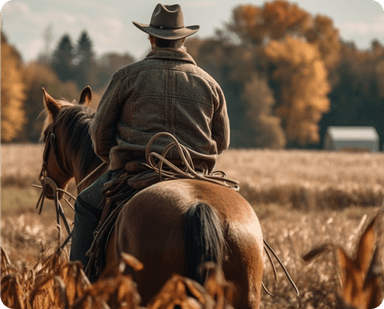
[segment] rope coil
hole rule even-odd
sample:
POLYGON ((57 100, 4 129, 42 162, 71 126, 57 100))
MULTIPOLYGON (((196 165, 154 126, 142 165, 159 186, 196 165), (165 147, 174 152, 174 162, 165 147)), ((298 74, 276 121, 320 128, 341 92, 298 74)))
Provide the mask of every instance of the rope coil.
POLYGON ((225 173, 221 171, 216 171, 209 174, 205 172, 200 173, 195 170, 191 154, 192 150, 178 142, 176 138, 171 134, 166 132, 161 132, 154 135, 149 141, 146 148, 145 157, 147 163, 143 163, 143 165, 158 173, 160 177, 160 181, 164 179, 178 179, 182 178, 202 180, 221 185, 234 189, 235 191, 239 191, 239 181, 227 178, 225 173), (154 152, 150 152, 150 149, 155 140, 162 136, 167 136, 173 140, 163 151, 161 155, 154 152), (181 160, 185 170, 181 169, 167 159, 165 158, 172 148, 175 148, 180 157, 181 160), (168 169, 163 169, 165 165, 168 169), (157 158, 158 163, 155 162, 157 158))

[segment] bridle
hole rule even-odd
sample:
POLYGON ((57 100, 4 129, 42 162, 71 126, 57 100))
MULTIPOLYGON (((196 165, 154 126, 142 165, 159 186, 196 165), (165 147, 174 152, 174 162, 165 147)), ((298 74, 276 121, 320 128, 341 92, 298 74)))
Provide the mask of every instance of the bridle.
POLYGON ((39 180, 42 181, 46 177, 46 173, 47 171, 49 154, 51 147, 52 147, 55 157, 56 160, 62 172, 67 176, 72 177, 65 167, 62 159, 58 150, 56 142, 56 137, 54 133, 54 127, 53 123, 51 124, 50 124, 48 128, 44 138, 45 146, 43 154, 43 162, 41 171, 39 176, 39 180))
POLYGON ((71 199, 75 200, 76 198, 68 192, 58 187, 55 181, 51 178, 47 176, 48 160, 51 149, 52 148, 57 162, 61 170, 64 174, 70 178, 73 178, 66 169, 57 147, 56 141, 56 137, 54 133, 54 127, 53 123, 49 125, 46 131, 44 138, 45 145, 43 155, 43 162, 41 171, 38 178, 41 184, 42 185, 31 185, 35 187, 42 188, 42 191, 37 203, 36 209, 39 209, 39 214, 41 214, 44 202, 47 192, 48 188, 52 189, 56 213, 58 233, 58 244, 60 249, 63 249, 69 241, 72 235, 72 233, 68 222, 63 210, 60 200, 59 193, 63 193, 69 196, 71 198, 68 200, 62 197, 67 204, 74 210, 74 208, 70 202, 71 199), (62 245, 60 245, 61 235, 61 231, 60 216, 64 223, 68 236, 62 245))

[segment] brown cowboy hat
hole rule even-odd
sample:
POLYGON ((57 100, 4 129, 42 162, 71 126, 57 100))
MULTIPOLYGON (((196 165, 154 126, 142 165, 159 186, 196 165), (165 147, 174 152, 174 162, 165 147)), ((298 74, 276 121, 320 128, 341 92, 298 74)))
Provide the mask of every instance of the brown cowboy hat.
POLYGON ((144 24, 133 22, 136 27, 154 37, 169 40, 175 40, 187 37, 195 33, 199 30, 199 26, 196 25, 185 27, 184 24, 183 14, 180 5, 177 4, 173 5, 167 5, 157 4, 153 12, 151 19, 150 24, 144 24))

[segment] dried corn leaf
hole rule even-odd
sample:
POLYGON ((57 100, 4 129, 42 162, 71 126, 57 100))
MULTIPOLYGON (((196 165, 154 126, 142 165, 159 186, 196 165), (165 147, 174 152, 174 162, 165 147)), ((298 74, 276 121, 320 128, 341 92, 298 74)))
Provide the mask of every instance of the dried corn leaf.
POLYGON ((67 262, 61 269, 60 276, 64 283, 66 287, 66 298, 67 296, 69 306, 72 306, 77 298, 81 298, 85 294, 85 290, 90 286, 89 280, 88 279, 82 270, 82 266, 80 262, 67 262))
POLYGON ((3 303, 8 307, 14 309, 26 309, 25 300, 25 293, 22 287, 19 282, 19 275, 15 274, 8 274, 1 279, 1 298, 3 303))
POLYGON ((135 272, 142 270, 144 267, 144 265, 137 259, 133 256, 129 254, 123 252, 121 253, 122 259, 122 260, 125 264, 130 266, 131 267, 132 267, 135 272))
POLYGON ((83 297, 76 300, 75 303, 71 309, 111 309, 104 300, 101 299, 95 296, 86 294, 83 297))

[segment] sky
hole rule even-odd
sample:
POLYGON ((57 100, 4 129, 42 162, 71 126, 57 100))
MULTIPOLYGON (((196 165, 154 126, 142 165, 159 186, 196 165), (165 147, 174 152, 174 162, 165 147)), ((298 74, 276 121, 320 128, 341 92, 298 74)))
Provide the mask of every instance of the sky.
MULTIPOLYGON (((149 23, 152 12, 159 0, 21 0, 11 0, 4 4, 1 11, 1 26, 10 43, 17 48, 25 62, 31 61, 47 48, 51 51, 55 49, 61 37, 65 34, 70 34, 73 44, 77 41, 82 31, 86 30, 92 39, 96 56, 100 56, 107 52, 130 53, 137 60, 144 58, 149 50, 148 36, 133 25, 132 21, 143 23, 149 23), (52 33, 51 45, 47 46, 43 34, 52 33)), ((289 0, 313 15, 322 14, 333 19, 335 27, 339 29, 341 38, 346 41, 353 41, 359 49, 369 49, 373 39, 377 39, 384 44, 384 14, 382 5, 384 0, 377 2, 373 0, 289 0)), ((183 10, 185 25, 200 25, 200 30, 194 35, 203 38, 212 36, 216 30, 224 27, 225 23, 230 21, 233 8, 244 3, 262 6, 265 1, 259 0, 180 0, 160 3, 167 4, 179 3, 183 10)))

